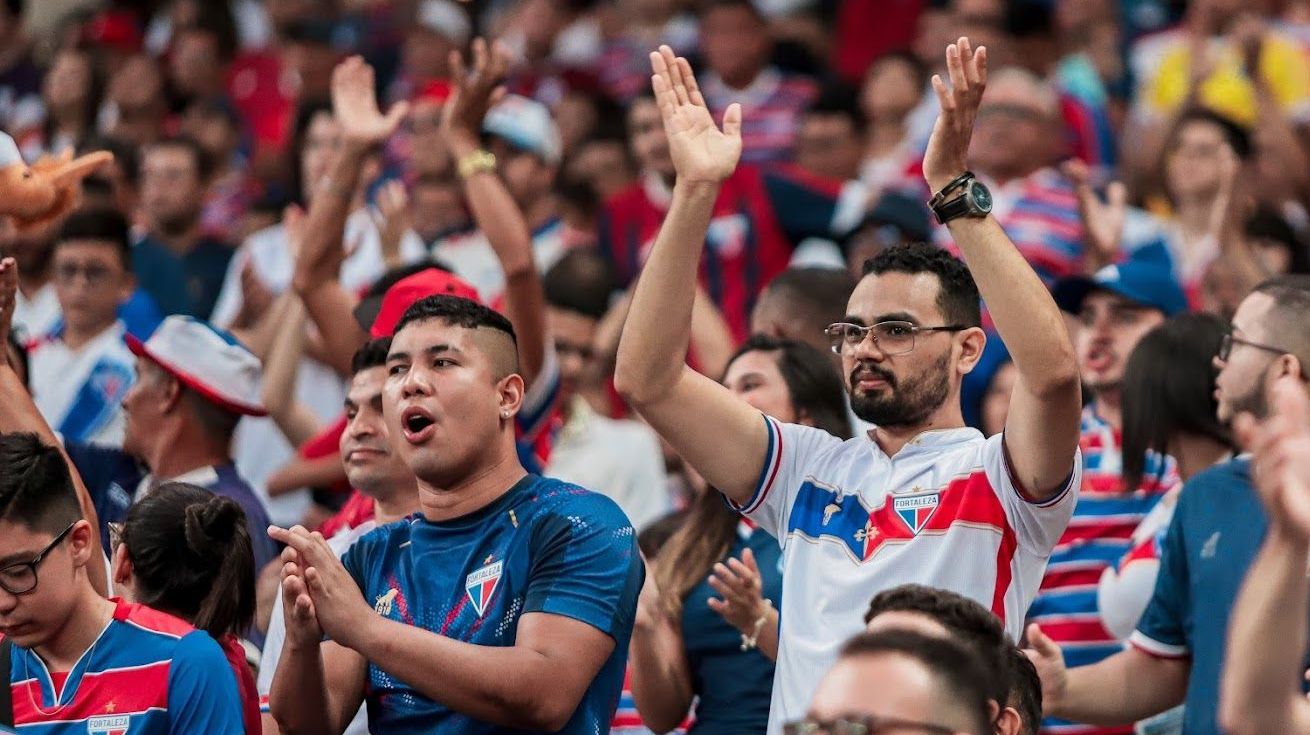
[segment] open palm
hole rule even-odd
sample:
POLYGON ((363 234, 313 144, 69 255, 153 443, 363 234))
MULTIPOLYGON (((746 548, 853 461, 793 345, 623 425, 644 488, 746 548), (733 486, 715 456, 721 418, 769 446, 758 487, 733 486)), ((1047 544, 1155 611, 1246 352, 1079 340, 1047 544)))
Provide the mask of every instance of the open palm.
POLYGON ((734 103, 725 111, 722 131, 717 127, 701 93, 687 59, 675 56, 670 47, 661 46, 659 51, 650 54, 653 73, 652 85, 662 117, 678 181, 718 183, 730 176, 735 169, 742 150, 740 105, 734 103))
POLYGON ((374 82, 374 70, 358 55, 344 60, 334 69, 331 82, 331 92, 334 116, 341 126, 343 135, 350 140, 369 145, 382 143, 395 132, 408 110, 408 103, 398 102, 384 115, 378 107, 374 82))

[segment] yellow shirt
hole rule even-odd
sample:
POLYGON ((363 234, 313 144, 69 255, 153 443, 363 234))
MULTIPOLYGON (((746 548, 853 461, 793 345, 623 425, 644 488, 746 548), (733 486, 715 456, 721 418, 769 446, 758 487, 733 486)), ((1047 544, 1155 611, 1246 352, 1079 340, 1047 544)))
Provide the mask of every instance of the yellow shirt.
MULTIPOLYGON (((1274 97, 1289 117, 1303 121, 1310 113, 1310 64, 1300 48, 1287 39, 1272 35, 1265 40, 1259 61, 1259 73, 1269 86, 1274 97)), ((1256 120, 1256 100, 1254 86, 1243 72, 1239 50, 1227 40, 1214 40, 1211 51, 1218 56, 1213 73, 1202 83, 1198 97, 1201 104, 1246 126, 1253 126, 1256 120)), ((1190 49, 1185 42, 1166 52, 1153 79, 1147 85, 1142 99, 1149 110, 1159 114, 1170 114, 1186 99, 1190 80, 1190 49)))

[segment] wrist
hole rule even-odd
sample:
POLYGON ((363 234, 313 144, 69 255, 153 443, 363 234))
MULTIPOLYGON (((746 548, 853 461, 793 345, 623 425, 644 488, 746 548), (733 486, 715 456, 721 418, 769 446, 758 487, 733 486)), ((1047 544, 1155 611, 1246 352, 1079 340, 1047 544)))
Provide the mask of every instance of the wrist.
POLYGON ((931 174, 925 174, 925 180, 929 187, 932 195, 935 195, 966 172, 966 170, 963 166, 948 173, 942 174, 935 173, 931 174))
POLYGON ((678 177, 675 181, 673 192, 675 196, 681 195, 687 197, 716 199, 722 185, 722 181, 690 180, 684 180, 678 177))
POLYGON ((446 135, 447 144, 453 156, 457 159, 468 155, 480 150, 482 141, 478 136, 469 134, 464 132, 453 132, 446 135))

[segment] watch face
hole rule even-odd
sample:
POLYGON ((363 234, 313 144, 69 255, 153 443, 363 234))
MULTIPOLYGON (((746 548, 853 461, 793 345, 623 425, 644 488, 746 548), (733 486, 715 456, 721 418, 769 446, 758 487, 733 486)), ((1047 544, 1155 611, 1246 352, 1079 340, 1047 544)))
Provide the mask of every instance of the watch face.
POLYGON ((993 203, 992 195, 986 186, 975 180, 970 186, 968 194, 972 201, 974 208, 984 214, 990 213, 992 209, 993 203))

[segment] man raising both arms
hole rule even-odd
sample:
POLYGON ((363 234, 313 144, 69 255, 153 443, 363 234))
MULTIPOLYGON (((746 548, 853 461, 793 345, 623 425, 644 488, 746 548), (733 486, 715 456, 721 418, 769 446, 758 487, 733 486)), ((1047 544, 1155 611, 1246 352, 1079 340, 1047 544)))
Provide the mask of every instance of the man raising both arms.
POLYGON ((669 358, 685 355, 697 266, 719 184, 732 173, 740 152, 740 107, 728 107, 721 132, 712 121, 688 63, 664 47, 652 57, 655 89, 677 173, 672 205, 637 287, 619 350, 616 383, 654 428, 727 499, 784 544, 784 595, 769 732, 779 733, 782 723, 801 718, 823 673, 836 659, 841 643, 862 628, 861 612, 871 594, 909 582, 944 588, 976 600, 1000 616, 1016 639, 1051 549, 1068 521, 1076 492, 1080 401, 1077 366, 1062 318, 1047 290, 988 212, 986 191, 963 175, 973 121, 985 81, 986 52, 961 39, 946 50, 951 86, 933 79, 942 109, 925 157, 924 174, 934 191, 948 190, 937 207, 970 267, 926 244, 892 249, 870 261, 848 304, 846 319, 829 327, 859 417, 878 426, 866 436, 842 442, 823 432, 766 419, 714 381, 669 358), (961 378, 975 366, 986 340, 980 325, 980 289, 1019 371, 1005 432, 990 439, 964 426, 959 399, 961 378))

